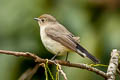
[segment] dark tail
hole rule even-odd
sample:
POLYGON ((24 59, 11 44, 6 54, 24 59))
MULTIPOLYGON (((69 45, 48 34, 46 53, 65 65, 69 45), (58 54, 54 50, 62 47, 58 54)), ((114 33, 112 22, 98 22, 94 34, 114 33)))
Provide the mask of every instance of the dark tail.
MULTIPOLYGON (((82 52, 84 54, 90 59, 94 62, 96 63, 100 63, 100 62, 97 58, 92 55, 85 49, 80 45, 78 43, 76 48, 82 52)), ((79 53, 78 52, 78 54, 79 54, 79 53)), ((80 55, 81 55, 81 54, 80 53, 80 55)))

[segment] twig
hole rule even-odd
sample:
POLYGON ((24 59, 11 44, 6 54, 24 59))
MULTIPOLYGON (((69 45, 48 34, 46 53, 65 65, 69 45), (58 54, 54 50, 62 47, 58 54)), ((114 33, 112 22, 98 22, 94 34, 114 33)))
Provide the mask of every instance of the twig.
POLYGON ((34 68, 32 69, 30 68, 25 71, 20 77, 18 80, 31 80, 31 79, 35 73, 36 73, 38 69, 41 64, 36 64, 34 68))
POLYGON ((30 74, 32 70, 30 67, 29 69, 28 69, 20 76, 18 80, 23 80, 27 79, 27 78, 30 74))
POLYGON ((64 79, 64 80, 68 80, 66 75, 62 69, 60 64, 57 64, 59 72, 63 75, 64 79))
MULTIPOLYGON (((59 60, 53 60, 55 61, 48 60, 48 64, 55 64, 55 62, 61 65, 65 66, 78 68, 83 69, 87 69, 85 70, 91 71, 105 78, 106 78, 110 77, 104 72, 96 68, 90 66, 86 64, 84 64, 78 63, 80 64, 74 63, 70 63, 65 61, 59 60)), ((10 55, 19 56, 23 56, 28 58, 32 58, 35 62, 42 63, 46 63, 47 60, 45 59, 43 59, 34 54, 27 52, 20 52, 10 51, 4 50, 0 50, 0 53, 10 55)))
POLYGON ((118 52, 115 48, 111 53, 111 57, 110 62, 108 68, 107 73, 110 77, 106 80, 115 80, 115 77, 118 66, 119 56, 118 52))

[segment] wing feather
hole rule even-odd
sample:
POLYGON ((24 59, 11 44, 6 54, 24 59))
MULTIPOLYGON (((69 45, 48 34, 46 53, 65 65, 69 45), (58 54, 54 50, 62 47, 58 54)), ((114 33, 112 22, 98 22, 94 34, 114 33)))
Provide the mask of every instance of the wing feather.
POLYGON ((58 32, 53 31, 49 29, 50 30, 46 29, 47 36, 51 37, 52 39, 60 43, 66 47, 76 52, 76 46, 77 46, 74 42, 69 39, 69 37, 62 33, 62 34, 58 32))
POLYGON ((76 37, 72 34, 65 28, 63 26, 57 25, 58 26, 47 27, 45 30, 45 31, 47 35, 48 36, 52 39, 60 43, 64 46, 73 51, 74 51, 83 57, 87 56, 89 58, 94 62, 97 63, 100 61, 92 55, 85 49, 79 44, 77 40, 80 40, 75 38, 78 38, 76 37))

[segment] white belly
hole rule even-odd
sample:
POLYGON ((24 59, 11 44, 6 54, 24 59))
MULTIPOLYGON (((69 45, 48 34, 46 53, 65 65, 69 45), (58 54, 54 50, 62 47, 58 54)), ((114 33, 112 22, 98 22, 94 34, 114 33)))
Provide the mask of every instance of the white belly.
POLYGON ((40 29, 40 31, 41 39, 46 49, 52 53, 55 54, 60 53, 57 55, 61 56, 59 55, 65 55, 68 51, 69 53, 69 49, 65 47, 59 43, 52 39, 48 37, 46 33, 45 32, 45 26, 42 26, 40 29))

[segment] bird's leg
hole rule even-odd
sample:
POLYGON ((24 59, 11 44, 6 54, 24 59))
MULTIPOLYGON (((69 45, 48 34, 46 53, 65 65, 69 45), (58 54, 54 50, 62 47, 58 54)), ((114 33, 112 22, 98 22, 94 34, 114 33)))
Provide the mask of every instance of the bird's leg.
POLYGON ((54 55, 51 59, 52 60, 54 60, 56 57, 60 52, 58 52, 58 53, 54 55))
MULTIPOLYGON (((65 59, 65 61, 67 61, 68 57, 68 51, 65 59)), ((69 62, 69 61, 68 60, 68 62, 69 62)))

